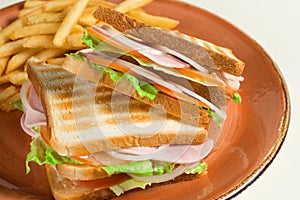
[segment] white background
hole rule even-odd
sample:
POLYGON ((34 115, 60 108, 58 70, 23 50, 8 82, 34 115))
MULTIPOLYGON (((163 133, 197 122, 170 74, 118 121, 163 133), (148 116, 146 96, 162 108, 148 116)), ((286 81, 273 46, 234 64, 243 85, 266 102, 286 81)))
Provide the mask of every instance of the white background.
MULTIPOLYGON (((300 118, 300 92, 296 90, 300 88, 300 62, 297 62, 300 57, 300 25, 300 13, 299 15, 300 4, 299 0, 251 0, 246 1, 238 0, 183 0, 189 3, 193 4, 208 10, 224 18, 245 32, 261 44, 278 65, 284 76, 288 85, 292 102, 292 112, 290 128, 285 142, 280 152, 272 164, 262 176, 244 192, 235 198, 237 200, 294 199, 299 198, 300 182, 300 129, 297 125, 300 118)), ((11 4, 19 0, 0 0, 0 7, 11 4)))

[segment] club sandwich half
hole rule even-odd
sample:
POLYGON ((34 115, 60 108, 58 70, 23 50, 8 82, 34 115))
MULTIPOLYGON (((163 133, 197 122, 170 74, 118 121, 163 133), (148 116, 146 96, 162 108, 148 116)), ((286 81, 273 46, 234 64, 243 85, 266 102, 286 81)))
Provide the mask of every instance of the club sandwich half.
POLYGON ((174 116, 192 124, 202 126, 207 126, 210 119, 214 119, 221 125, 226 116, 225 110, 229 100, 232 99, 236 102, 241 103, 241 97, 237 92, 243 79, 242 74, 245 64, 234 55, 231 50, 221 47, 200 39, 175 31, 149 26, 115 10, 100 5, 94 16, 105 25, 89 27, 82 41, 89 47, 74 54, 70 54, 63 68, 87 79, 101 84, 123 94, 127 95, 147 104, 157 107, 174 116))
POLYGON ((28 172, 30 171, 30 162, 35 162, 41 165, 45 164, 49 181, 53 195, 57 199, 110 199, 133 189, 140 190, 167 184, 196 179, 205 174, 207 167, 203 160, 213 148, 213 141, 208 138, 206 128, 185 123, 171 115, 125 95, 117 93, 108 88, 77 76, 57 66, 31 63, 28 69, 29 81, 22 86, 21 93, 24 112, 21 122, 24 131, 32 136, 31 149, 27 157, 26 163, 28 172))

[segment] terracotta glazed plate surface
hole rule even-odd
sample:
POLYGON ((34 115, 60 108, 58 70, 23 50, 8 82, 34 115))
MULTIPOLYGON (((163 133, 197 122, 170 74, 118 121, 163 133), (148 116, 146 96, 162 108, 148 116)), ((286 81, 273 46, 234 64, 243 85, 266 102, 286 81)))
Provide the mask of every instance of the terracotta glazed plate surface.
MULTIPOLYGON (((209 173, 198 180, 155 188, 144 191, 139 191, 128 194, 118 199, 134 199, 138 198, 149 199, 196 199, 229 198, 248 186, 252 182, 264 171, 274 158, 279 150, 286 135, 289 122, 290 104, 285 82, 276 66, 270 58, 256 42, 233 26, 216 16, 201 9, 179 2, 163 0, 153 2, 147 7, 147 11, 156 14, 168 16, 181 20, 179 30, 188 34, 200 37, 216 44, 231 48, 238 57, 246 63, 246 69, 244 74, 245 80, 242 84, 240 92, 243 98, 242 105, 230 104, 228 110, 228 117, 224 126, 222 134, 214 150, 206 160, 209 166, 209 173)), ((0 185, 6 184, 10 189, 0 188, 0 199, 8 198, 17 199, 26 196, 32 199, 39 198, 47 199, 51 197, 48 185, 43 167, 32 165, 32 171, 29 175, 25 175, 24 159, 29 149, 29 138, 21 131, 19 123, 21 112, 8 113, 0 112, 0 185)), ((20 5, 16 5, 0 11, 0 22, 3 27, 15 18, 20 5)))

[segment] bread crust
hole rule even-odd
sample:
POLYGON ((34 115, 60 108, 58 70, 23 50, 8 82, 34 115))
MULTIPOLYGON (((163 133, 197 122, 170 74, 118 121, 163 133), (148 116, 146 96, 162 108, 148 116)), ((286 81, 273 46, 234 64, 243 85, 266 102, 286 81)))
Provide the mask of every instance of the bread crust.
POLYGON ((100 5, 94 14, 94 17, 110 25, 119 31, 128 33, 138 38, 142 39, 145 43, 149 43, 153 45, 157 45, 166 47, 182 54, 192 59, 201 65, 206 67, 223 71, 236 76, 241 76, 244 69, 245 64, 230 53, 230 57, 225 53, 221 51, 214 51, 205 46, 203 47, 196 44, 174 34, 170 34, 168 30, 152 27, 129 16, 125 14, 116 11, 110 8, 100 5))
MULTIPOLYGON (((48 179, 51 189, 53 195, 56 200, 66 200, 64 199, 73 200, 108 200, 117 197, 109 188, 102 189, 92 188, 86 188, 75 185, 69 179, 61 177, 59 175, 55 169, 55 166, 45 165, 46 170, 48 179)), ((149 185, 146 189, 163 186, 164 185, 174 184, 186 181, 191 181, 199 178, 207 172, 200 174, 183 174, 177 177, 173 180, 161 183, 151 184, 151 188, 149 185)), ((128 191, 124 194, 133 192, 143 190, 141 189, 135 189, 128 191)))
POLYGON ((97 166, 84 164, 80 165, 77 164, 63 163, 64 164, 56 165, 56 169, 57 171, 62 177, 73 180, 92 180, 104 178, 109 177, 109 176, 102 168, 102 166, 97 166))

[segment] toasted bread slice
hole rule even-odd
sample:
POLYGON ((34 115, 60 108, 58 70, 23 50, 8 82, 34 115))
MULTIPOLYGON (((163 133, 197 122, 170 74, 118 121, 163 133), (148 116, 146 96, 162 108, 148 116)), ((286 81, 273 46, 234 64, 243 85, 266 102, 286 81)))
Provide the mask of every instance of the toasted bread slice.
POLYGON ((75 184, 69 179, 65 178, 61 176, 53 165, 45 165, 46 170, 49 184, 52 192, 52 194, 56 200, 66 200, 64 199, 73 200, 80 200, 97 199, 102 200, 107 199, 111 199, 117 196, 108 188, 104 188, 106 189, 101 188, 99 189, 79 186, 75 184))
POLYGON ((245 66, 245 64, 235 56, 229 49, 217 46, 206 41, 194 38, 181 34, 177 32, 149 26, 125 14, 119 12, 110 8, 100 5, 94 14, 95 18, 110 25, 114 28, 121 32, 125 32, 130 34, 142 40, 146 43, 154 45, 163 46, 180 53, 192 59, 199 64, 209 68, 220 70, 236 76, 241 76, 245 66))
MULTIPOLYGON (((182 101, 172 97, 167 94, 159 92, 154 100, 149 100, 148 98, 144 98, 140 97, 133 87, 131 83, 128 81, 123 80, 117 83, 112 80, 109 75, 91 67, 91 66, 84 62, 79 60, 72 57, 68 57, 62 67, 67 70, 78 76, 82 77, 95 83, 98 83, 113 90, 114 91, 131 97, 137 100, 146 104, 163 110, 167 113, 178 118, 179 119, 190 124, 203 127, 207 127, 209 122, 209 118, 208 114, 205 110, 199 109, 198 104, 196 100, 192 99, 192 102, 182 101)), ((201 95, 209 98, 213 98, 215 102, 217 98, 224 98, 224 95, 221 91, 218 95, 217 92, 213 92, 213 89, 207 89, 207 87, 198 84, 199 88, 206 88, 201 91, 201 95), (211 97, 212 94, 216 94, 215 95, 211 97)), ((226 102, 224 99, 217 102, 226 102)), ((198 90, 198 87, 193 90, 198 90)))
POLYGON ((62 177, 73 180, 83 180, 85 181, 99 179, 109 177, 109 175, 103 170, 101 165, 97 166, 85 164, 81 164, 81 165, 76 164, 62 163, 64 164, 56 165, 56 169, 57 171, 62 177))
POLYGON ((48 129, 47 133, 43 134, 44 140, 48 142, 51 147, 61 155, 75 156, 88 155, 93 153, 115 149, 128 148, 142 146, 159 146, 165 144, 200 144, 207 140, 207 131, 206 127, 200 127, 183 123, 179 120, 164 113, 160 110, 128 97, 114 92, 108 88, 95 84, 80 77, 76 77, 71 73, 57 66, 49 65, 40 65, 31 63, 28 69, 29 77, 42 102, 47 118, 48 129))
MULTIPOLYGON (((54 166, 49 165, 45 165, 46 170, 48 179, 53 195, 56 200, 61 200, 65 199, 72 200, 95 200, 93 199, 102 200, 107 200, 112 199, 117 196, 108 188, 98 188, 84 187, 83 185, 79 185, 75 183, 71 180, 67 178, 61 176, 54 166)), ((177 177, 173 180, 161 183, 152 184, 151 183, 151 188, 171 184, 179 183, 185 181, 189 181, 197 179, 204 175, 206 172, 202 174, 184 174, 177 177)), ((134 189, 125 193, 132 192, 142 189, 134 189)), ((147 190, 150 186, 147 186, 147 190)))

